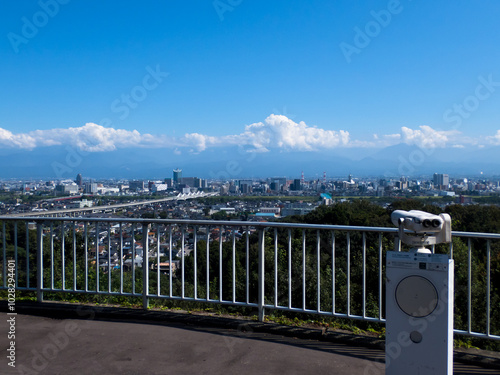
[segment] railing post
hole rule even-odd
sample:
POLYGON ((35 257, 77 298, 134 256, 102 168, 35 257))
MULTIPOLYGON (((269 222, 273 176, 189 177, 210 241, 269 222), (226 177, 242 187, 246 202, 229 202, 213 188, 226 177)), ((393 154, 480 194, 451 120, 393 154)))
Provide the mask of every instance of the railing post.
POLYGON ((259 321, 263 322, 265 314, 264 304, 265 282, 264 278, 265 276, 265 271, 264 240, 265 236, 264 235, 265 229, 259 229, 259 244, 258 248, 259 253, 258 270, 258 317, 259 321))
POLYGON ((43 222, 37 222, 37 302, 43 302, 43 247, 43 222))
POLYGON ((142 240, 143 244, 143 260, 142 264, 143 272, 143 290, 142 294, 143 300, 143 307, 146 311, 149 306, 149 301, 148 297, 149 291, 149 260, 148 256, 149 254, 148 243, 149 245, 148 236, 149 224, 143 222, 142 228, 143 236, 142 240))

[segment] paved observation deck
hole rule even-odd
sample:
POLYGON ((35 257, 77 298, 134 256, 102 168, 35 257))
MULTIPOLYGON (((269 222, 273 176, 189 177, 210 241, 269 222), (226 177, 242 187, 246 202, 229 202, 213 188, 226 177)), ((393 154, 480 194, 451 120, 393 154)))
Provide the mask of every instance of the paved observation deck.
MULTIPOLYGON (((123 375, 142 374, 301 374, 360 374, 367 375, 384 374, 384 360, 383 341, 350 334, 284 326, 247 320, 160 311, 51 303, 41 305, 21 302, 16 305, 16 369, 7 366, 8 360, 3 356, 0 364, 1 374, 118 374, 123 375)), ((463 351, 455 353, 454 374, 500 374, 499 353, 463 351)), ((7 305, 3 302, 0 306, 2 340, 0 348, 5 354, 8 348, 7 331, 7 305)))

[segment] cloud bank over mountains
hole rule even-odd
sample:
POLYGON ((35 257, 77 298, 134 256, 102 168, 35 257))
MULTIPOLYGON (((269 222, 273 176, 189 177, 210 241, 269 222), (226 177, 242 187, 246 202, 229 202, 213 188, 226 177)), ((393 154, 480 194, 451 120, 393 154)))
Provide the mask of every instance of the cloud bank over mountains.
POLYGON ((253 123, 229 135, 217 136, 209 134, 189 133, 177 137, 144 133, 135 130, 117 129, 89 123, 82 126, 17 133, 0 128, 0 158, 3 162, 0 172, 0 178, 73 178, 78 173, 95 178, 161 178, 171 175, 173 168, 181 168, 189 175, 202 178, 233 179, 272 176, 288 176, 296 178, 305 170, 307 176, 320 176, 325 172, 330 176, 346 176, 351 173, 360 176, 420 176, 441 173, 469 176, 483 174, 498 175, 500 168, 500 130, 493 135, 474 139, 466 137, 458 130, 440 130, 424 125, 412 129, 403 126, 397 134, 371 134, 367 131, 364 139, 356 139, 346 130, 331 130, 308 125, 304 122, 296 122, 285 116, 272 114, 261 122, 253 123))
POLYGON ((500 129, 492 136, 474 139, 464 137, 458 130, 438 130, 426 125, 413 129, 402 126, 400 134, 372 134, 369 140, 353 140, 348 130, 330 130, 308 125, 304 121, 295 122, 285 116, 272 114, 263 121, 246 125, 242 133, 220 136, 195 133, 188 133, 180 137, 162 135, 142 134, 136 130, 131 130, 108 128, 90 122, 80 127, 74 127, 33 131, 25 133, 15 133, 0 127, 0 148, 32 150, 39 147, 58 146, 71 146, 86 152, 102 152, 130 148, 170 148, 179 153, 186 151, 190 153, 199 153, 213 147, 244 146, 247 152, 265 153, 273 150, 288 151, 317 151, 344 148, 382 148, 400 144, 412 145, 422 148, 437 148, 494 145, 500 145, 500 129))

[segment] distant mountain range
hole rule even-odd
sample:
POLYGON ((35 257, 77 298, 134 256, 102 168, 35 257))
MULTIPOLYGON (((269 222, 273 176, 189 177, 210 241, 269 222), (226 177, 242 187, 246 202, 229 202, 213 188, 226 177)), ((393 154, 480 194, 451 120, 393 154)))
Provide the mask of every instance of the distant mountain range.
POLYGON ((303 170, 306 179, 322 178, 324 172, 330 177, 346 176, 352 174, 357 177, 372 176, 383 176, 390 177, 431 175, 435 173, 447 173, 454 176, 478 176, 482 172, 486 175, 500 175, 500 146, 472 150, 460 148, 434 149, 423 150, 415 146, 400 144, 382 149, 354 148, 347 148, 318 152, 295 152, 273 151, 265 153, 250 153, 236 147, 224 148, 211 148, 198 154, 192 153, 179 154, 170 149, 121 149, 109 152, 84 153, 67 147, 50 147, 38 148, 33 151, 5 149, 0 149, 0 178, 43 178, 47 179, 70 178, 74 179, 79 172, 86 178, 159 178, 172 177, 172 168, 182 168, 184 176, 207 178, 226 178, 231 179, 256 178, 274 176, 285 176, 291 178, 299 178, 303 170))

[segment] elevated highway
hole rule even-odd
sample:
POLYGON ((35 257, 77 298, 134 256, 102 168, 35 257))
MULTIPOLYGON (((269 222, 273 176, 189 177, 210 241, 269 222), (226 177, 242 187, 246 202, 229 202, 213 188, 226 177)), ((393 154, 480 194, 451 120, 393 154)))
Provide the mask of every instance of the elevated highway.
POLYGON ((59 210, 39 211, 17 213, 2 215, 4 217, 66 217, 74 217, 79 216, 80 213, 87 212, 95 213, 100 212, 108 212, 113 213, 118 209, 135 206, 148 205, 169 201, 184 200, 210 197, 219 195, 219 193, 205 193, 197 192, 199 193, 181 194, 174 196, 158 199, 147 200, 110 205, 79 208, 75 208, 59 210))

